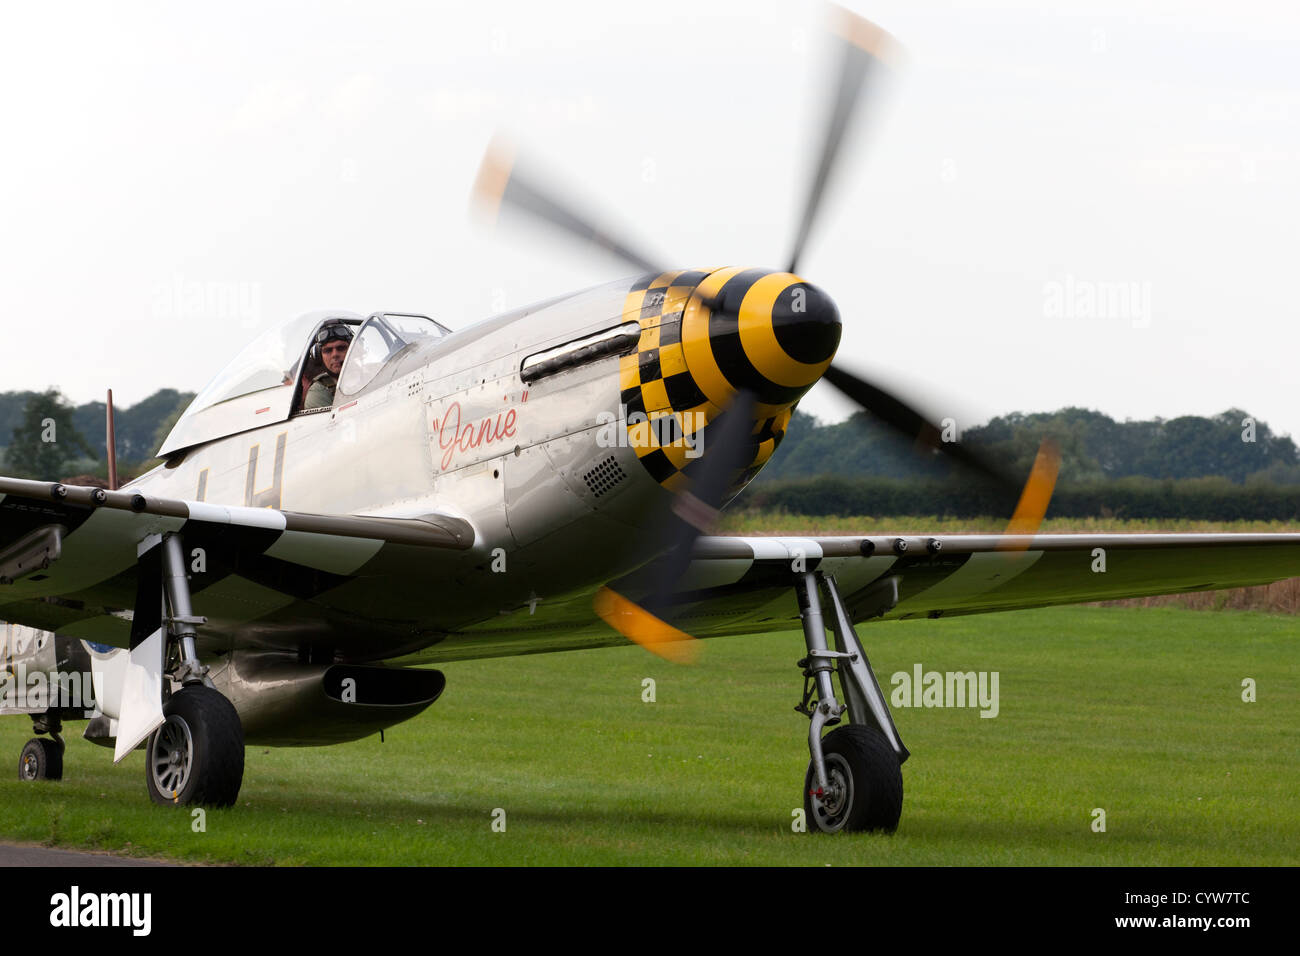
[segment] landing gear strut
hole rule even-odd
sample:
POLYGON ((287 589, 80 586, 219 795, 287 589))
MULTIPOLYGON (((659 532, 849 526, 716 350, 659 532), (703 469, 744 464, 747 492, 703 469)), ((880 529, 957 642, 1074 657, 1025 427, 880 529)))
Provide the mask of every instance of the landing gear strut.
MULTIPOLYGON (((796 709, 810 718, 808 742, 811 759, 805 779, 804 805, 807 818, 821 832, 864 830, 895 831, 901 814, 903 790, 900 766, 909 754, 901 742, 886 703, 832 579, 817 571, 800 574, 796 589, 808 653, 799 663, 805 677, 804 697, 796 709), (828 648, 821 599, 823 589, 828 600, 830 623, 837 649, 828 648), (836 698, 833 676, 838 676, 845 703, 836 698), (847 716, 851 722, 823 736, 824 728, 839 724, 847 716)), ((897 602, 897 579, 889 578, 875 588, 873 614, 882 614, 897 602)))
POLYGON ((163 724, 149 736, 146 746, 146 783, 151 799, 161 804, 228 806, 235 804, 242 782, 244 747, 242 728, 236 709, 224 695, 214 689, 196 650, 196 627, 207 619, 193 615, 182 543, 178 534, 168 534, 161 540, 162 583, 169 615, 163 622, 169 640, 164 657, 169 677, 183 687, 165 699, 163 724))

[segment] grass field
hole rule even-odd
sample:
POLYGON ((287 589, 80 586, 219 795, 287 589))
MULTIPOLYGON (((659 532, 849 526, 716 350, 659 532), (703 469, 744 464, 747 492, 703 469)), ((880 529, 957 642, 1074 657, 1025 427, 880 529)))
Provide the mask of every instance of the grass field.
POLYGON ((790 829, 806 766, 806 719, 795 713, 803 639, 796 633, 712 639, 694 668, 671 666, 633 648, 465 662, 447 666, 448 691, 427 713, 378 737, 334 748, 249 750, 243 792, 236 808, 206 813, 206 832, 194 832, 188 810, 152 806, 145 793, 141 752, 114 768, 108 751, 89 745, 70 729, 64 782, 21 784, 14 770, 30 725, 23 717, 0 720, 0 746, 12 766, 0 782, 0 839, 195 861, 291 864, 1132 864, 1247 865, 1300 863, 1300 635, 1294 618, 1249 612, 1208 614, 1176 609, 1064 608, 945 620, 875 624, 860 629, 888 694, 890 674, 911 669, 998 671, 1001 713, 985 720, 973 709, 896 709, 895 717, 913 756, 903 768, 906 791, 902 823, 895 836, 794 834, 790 829), (1258 701, 1242 702, 1241 681, 1256 680, 1258 701), (1106 810, 1106 833, 1092 832, 1093 808, 1106 810), (654 678, 657 702, 642 702, 642 680, 654 678), (493 809, 505 810, 505 832, 492 831, 493 809))

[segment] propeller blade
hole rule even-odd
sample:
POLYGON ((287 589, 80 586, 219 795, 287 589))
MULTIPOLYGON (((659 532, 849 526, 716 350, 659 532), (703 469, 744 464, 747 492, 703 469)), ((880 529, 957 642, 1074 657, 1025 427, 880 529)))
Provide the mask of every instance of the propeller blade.
POLYGON ((821 153, 809 190, 791 254, 787 271, 795 274, 806 243, 819 211, 826 188, 835 167, 840 150, 869 76, 883 67, 890 67, 897 61, 900 47, 892 36, 876 25, 841 8, 836 8, 838 19, 836 31, 842 40, 842 56, 834 97, 823 138, 821 153))
POLYGON ((638 645, 664 659, 677 663, 694 663, 698 657, 698 648, 693 637, 675 628, 628 599, 607 587, 602 587, 595 596, 594 605, 596 612, 606 623, 638 645))
POLYGON ((863 380, 833 364, 821 377, 864 409, 902 434, 915 439, 918 445, 940 451, 978 473, 1014 491, 1019 485, 1003 471, 956 442, 943 441, 941 430, 903 400, 863 380))
POLYGON ((662 619, 663 609, 669 606, 678 584, 689 566, 695 541, 701 534, 711 531, 734 474, 745 467, 750 449, 749 437, 753 429, 756 395, 741 389, 722 413, 708 424, 701 435, 703 456, 690 472, 690 489, 676 493, 671 509, 672 515, 666 535, 666 549, 656 567, 648 597, 641 606, 606 587, 597 594, 595 608, 599 616, 626 637, 662 657, 681 662, 686 655, 680 643, 693 638, 662 619))
POLYGON ((499 140, 493 140, 486 152, 472 193, 494 220, 501 206, 510 206, 566 233, 571 237, 604 250, 632 265, 641 272, 661 273, 663 269, 628 243, 621 240, 610 230, 576 212, 573 204, 561 198, 558 190, 546 187, 539 179, 520 174, 513 151, 499 140))
MULTIPOLYGON (((1004 533, 1008 536, 1018 537, 1022 536, 1031 537, 1037 533, 1045 516, 1058 475, 1061 458, 1060 448, 1055 439, 1048 437, 1042 441, 1031 470, 1014 513, 1004 533)), ((1008 542, 1005 547, 999 545, 999 550, 1027 550, 1028 540, 1020 542, 1008 542)))

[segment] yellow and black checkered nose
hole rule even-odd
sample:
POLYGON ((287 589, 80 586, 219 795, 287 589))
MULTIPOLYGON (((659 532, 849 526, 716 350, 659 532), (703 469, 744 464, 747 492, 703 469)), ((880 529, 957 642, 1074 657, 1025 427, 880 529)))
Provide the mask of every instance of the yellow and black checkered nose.
POLYGON ((720 270, 670 272, 641 278, 628 293, 624 315, 638 319, 642 331, 637 350, 620 360, 621 401, 626 410, 629 442, 654 479, 674 491, 699 457, 707 424, 725 411, 742 389, 755 395, 752 470, 766 463, 783 436, 794 404, 829 367, 841 335, 837 306, 821 291, 791 273, 729 267, 720 270))

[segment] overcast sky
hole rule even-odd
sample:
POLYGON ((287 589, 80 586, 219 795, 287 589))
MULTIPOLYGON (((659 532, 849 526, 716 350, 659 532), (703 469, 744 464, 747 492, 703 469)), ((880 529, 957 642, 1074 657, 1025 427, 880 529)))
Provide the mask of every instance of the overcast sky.
MULTIPOLYGON (((0 52, 0 303, 7 343, 0 356, 0 390, 58 387, 76 403, 100 398, 108 386, 127 405, 164 386, 197 390, 257 331, 314 308, 424 311, 457 329, 495 312, 627 274, 626 266, 504 220, 493 229, 468 214, 468 192, 491 134, 506 131, 528 158, 674 265, 784 265, 823 118, 830 68, 826 6, 799 2, 413 4, 409 3, 6 4, 0 52)), ((846 327, 839 360, 925 400, 934 413, 969 424, 1006 411, 1084 405, 1120 418, 1212 414, 1237 405, 1300 438, 1300 311, 1295 290, 1300 240, 1300 11, 1280 2, 944 2, 894 0, 850 5, 901 40, 908 62, 876 100, 800 268, 838 301, 846 327)), ((847 412, 823 385, 803 405, 825 419, 847 412)))

